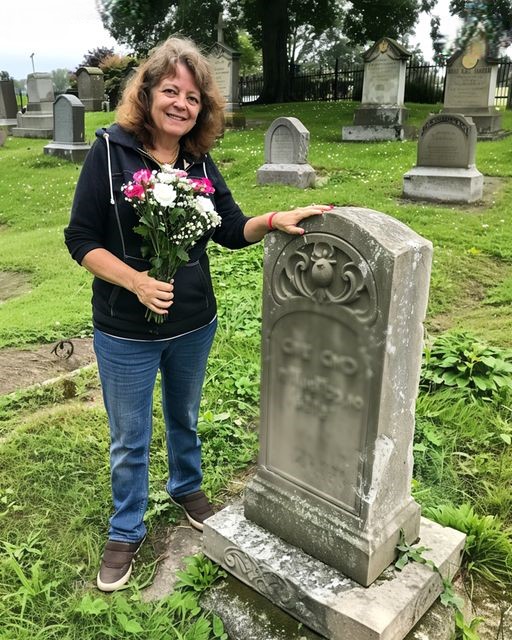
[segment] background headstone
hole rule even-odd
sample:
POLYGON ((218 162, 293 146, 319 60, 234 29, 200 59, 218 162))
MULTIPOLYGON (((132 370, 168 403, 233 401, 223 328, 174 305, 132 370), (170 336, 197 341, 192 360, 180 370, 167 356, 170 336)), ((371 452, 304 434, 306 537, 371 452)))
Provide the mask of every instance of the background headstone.
POLYGON ((400 140, 409 136, 411 131, 404 126, 407 119, 408 111, 404 105, 405 80, 407 60, 412 56, 405 48, 396 41, 390 38, 384 37, 375 43, 364 55, 364 75, 362 100, 361 104, 354 113, 354 124, 342 128, 342 139, 349 141, 400 140))
POLYGON ((25 113, 17 113, 17 125, 12 132, 15 137, 39 138, 51 138, 53 133, 53 105, 54 99, 53 84, 51 74, 47 73, 34 73, 27 76, 27 92, 28 104, 25 113))
POLYGON ((1 148, 4 144, 7 137, 7 131, 2 127, 0 127, 0 146, 1 148))
POLYGON ((403 194, 406 198, 448 202, 472 202, 481 198, 483 191, 483 175, 476 169, 475 162, 477 131, 472 119, 461 114, 449 113, 441 113, 429 117, 420 130, 416 166, 404 175, 403 194))
POLYGON ((244 128, 246 123, 245 115, 242 112, 239 93, 240 89, 240 54, 229 47, 224 43, 222 14, 219 14, 218 33, 218 42, 210 49, 208 57, 219 89, 226 102, 225 109, 225 124, 229 127, 244 128))
POLYGON ((280 117, 274 121, 267 131, 265 137, 265 164, 260 167, 257 172, 257 184, 284 184, 301 188, 306 188, 315 185, 316 175, 314 170, 307 162, 310 136, 309 132, 297 118, 291 117, 280 117))
POLYGON ((58 96, 53 106, 54 120, 54 128, 53 141, 44 147, 44 153, 50 155, 55 155, 66 159, 73 162, 82 162, 90 148, 90 145, 86 144, 84 139, 85 121, 85 111, 84 106, 76 96, 64 94, 58 96))
POLYGON ((501 129, 501 115, 495 107, 496 86, 498 73, 498 60, 488 55, 488 45, 484 36, 480 35, 471 41, 464 50, 457 52, 448 60, 445 87, 443 113, 459 113, 471 118, 476 126, 479 139, 492 139, 501 137, 506 134, 501 129))
POLYGON ((221 511, 204 523, 204 551, 209 557, 326 638, 338 640, 402 639, 440 594, 443 585, 428 572, 406 576, 387 569, 395 559, 401 535, 412 544, 418 537, 431 549, 443 571, 450 573, 458 568, 465 535, 420 518, 419 508, 410 495, 415 404, 422 355, 423 321, 426 311, 432 250, 431 244, 395 219, 370 209, 340 207, 325 215, 304 220, 305 236, 291 237, 276 231, 265 239, 260 440, 259 470, 244 492, 244 512, 237 506, 221 511))
POLYGON ((87 112, 102 111, 102 103, 104 102, 105 90, 104 75, 102 70, 96 67, 80 67, 77 72, 77 76, 78 96, 87 112))
POLYGON ((17 113, 18 111, 13 80, 0 80, 0 125, 11 126, 15 126, 17 123, 17 113))

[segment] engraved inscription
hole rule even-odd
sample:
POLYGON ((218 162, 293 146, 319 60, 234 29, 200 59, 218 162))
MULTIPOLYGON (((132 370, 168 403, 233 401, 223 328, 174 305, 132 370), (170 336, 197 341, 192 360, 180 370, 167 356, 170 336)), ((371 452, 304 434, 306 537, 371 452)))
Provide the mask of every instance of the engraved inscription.
POLYGON ((369 383, 372 377, 365 340, 347 324, 312 311, 299 311, 285 315, 274 324, 270 337, 269 351, 272 365, 267 393, 270 425, 266 456, 268 467, 291 481, 353 513, 357 513, 359 508, 358 488, 361 481, 362 451, 366 437, 369 383))
POLYGON ((219 55, 211 56, 210 61, 212 65, 216 82, 222 95, 228 102, 232 102, 232 62, 222 53, 219 55))
POLYGON ((398 95, 401 64, 399 60, 394 60, 384 53, 372 61, 366 64, 365 69, 363 103, 388 104, 396 104, 398 101, 398 95))
POLYGON ((490 93, 494 99, 494 92, 491 92, 492 72, 492 66, 486 65, 470 68, 466 68, 462 66, 452 66, 447 69, 445 96, 444 106, 448 107, 452 107, 460 105, 467 107, 489 107, 490 93))
POLYGON ((341 306, 363 324, 371 324, 375 320, 377 311, 375 283, 370 267, 361 255, 350 245, 341 239, 317 233, 310 233, 300 241, 291 242, 284 249, 276 264, 272 280, 274 287, 273 292, 277 302, 282 303, 295 297, 306 297, 320 304, 332 304, 341 306))
POLYGON ((294 151, 293 142, 294 142, 292 134, 288 128, 288 127, 281 125, 274 130, 270 143, 270 163, 292 163, 295 156, 294 151))

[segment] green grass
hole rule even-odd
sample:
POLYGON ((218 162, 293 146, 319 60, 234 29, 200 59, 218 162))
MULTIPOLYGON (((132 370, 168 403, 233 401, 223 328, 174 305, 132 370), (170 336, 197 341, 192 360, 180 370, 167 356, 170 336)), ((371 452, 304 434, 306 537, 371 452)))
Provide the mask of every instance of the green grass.
MULTIPOLYGON (((100 638, 107 637, 162 638, 158 628, 164 618, 177 625, 181 614, 186 623, 173 637, 188 627, 189 639, 222 637, 217 622, 207 617, 205 634, 191 626, 198 601, 182 596, 153 606, 140 601, 139 588, 152 580, 162 532, 180 517, 163 492, 166 469, 162 414, 156 402, 151 471, 151 491, 147 522, 149 535, 129 591, 109 599, 98 594, 93 587, 110 508, 107 429, 104 409, 88 400, 98 390, 95 370, 82 373, 72 384, 18 393, 0 400, 0 620, 6 621, 1 640, 28 638, 100 638)), ((512 191, 511 139, 477 144, 477 167, 489 178, 499 179, 499 189, 482 204, 459 206, 405 202, 400 197, 403 174, 415 164, 415 142, 352 144, 340 142, 341 126, 351 122, 354 103, 308 103, 245 108, 248 126, 244 131, 227 131, 213 153, 238 202, 249 215, 316 202, 369 207, 396 217, 433 242, 434 257, 427 325, 430 333, 460 327, 497 346, 512 347, 512 228, 509 204, 512 191), (263 162, 264 132, 273 119, 284 114, 297 116, 311 132, 309 160, 319 175, 318 188, 302 191, 279 185, 261 187, 256 185, 256 171, 263 162)), ((0 271, 22 272, 28 280, 28 292, 0 303, 0 347, 70 338, 90 333, 90 275, 71 261, 62 239, 80 166, 43 155, 44 141, 9 138, 0 150, 0 271)), ((211 246, 212 273, 219 301, 219 329, 209 363, 200 426, 204 446, 205 488, 217 503, 234 487, 229 483, 255 461, 259 388, 262 246, 234 252, 211 246)), ((511 545, 512 503, 510 498, 512 449, 506 438, 512 431, 511 400, 503 397, 471 401, 460 392, 441 390, 418 398, 414 494, 425 507, 472 505, 475 518, 466 517, 475 531, 502 532, 501 549, 511 545), (478 525, 487 515, 495 519, 487 526, 478 525)), ((92 139, 95 129, 110 122, 113 114, 86 114, 86 137, 92 139)), ((411 124, 420 125, 433 106, 409 104, 411 124)), ((505 113, 504 126, 512 129, 512 113, 505 113)), ((486 545, 474 543, 471 549, 488 553, 486 545)), ((510 579, 499 567, 500 581, 510 579)))

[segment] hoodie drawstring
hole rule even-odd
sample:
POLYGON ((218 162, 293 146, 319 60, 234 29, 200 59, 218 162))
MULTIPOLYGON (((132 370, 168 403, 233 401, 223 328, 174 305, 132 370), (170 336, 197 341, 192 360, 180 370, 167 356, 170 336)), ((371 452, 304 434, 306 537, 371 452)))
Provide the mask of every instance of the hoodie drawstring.
POLYGON ((110 204, 114 205, 115 203, 113 191, 112 173, 111 164, 110 150, 109 143, 109 133, 103 133, 103 137, 106 141, 107 156, 108 170, 109 177, 110 197, 110 204))

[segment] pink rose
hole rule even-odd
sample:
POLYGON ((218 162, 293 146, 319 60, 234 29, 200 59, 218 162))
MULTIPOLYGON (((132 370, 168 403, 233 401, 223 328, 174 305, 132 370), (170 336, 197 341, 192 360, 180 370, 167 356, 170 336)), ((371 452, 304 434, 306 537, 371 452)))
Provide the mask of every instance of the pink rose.
POLYGON ((134 183, 130 183, 124 187, 123 192, 127 199, 131 199, 135 198, 136 199, 143 200, 145 196, 143 186, 140 184, 134 183))
POLYGON ((133 178, 134 181, 141 184, 150 182, 153 176, 152 177, 152 172, 148 169, 140 169, 140 170, 134 173, 133 178))
POLYGON ((192 177, 190 180, 193 186, 194 191, 205 194, 213 194, 215 191, 211 181, 207 178, 196 178, 192 177))

